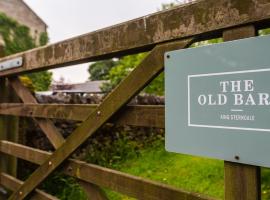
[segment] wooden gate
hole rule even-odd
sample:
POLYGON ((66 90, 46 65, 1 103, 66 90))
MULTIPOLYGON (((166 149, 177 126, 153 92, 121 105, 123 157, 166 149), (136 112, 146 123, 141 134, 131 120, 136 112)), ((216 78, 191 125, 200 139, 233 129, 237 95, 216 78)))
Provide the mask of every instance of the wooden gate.
MULTIPOLYGON (((127 103, 158 75, 163 71, 164 57, 165 52, 188 47, 195 42, 213 38, 223 37, 224 41, 233 40, 257 35, 259 29, 270 27, 270 0, 202 0, 134 20, 44 47, 2 58, 0 63, 22 57, 24 63, 21 67, 0 71, 0 115, 0 144, 1 158, 0 163, 1 169, 0 184, 14 192, 8 199, 13 200, 23 199, 31 193, 31 198, 36 199, 57 199, 56 198, 38 189, 39 184, 61 165, 64 173, 76 178, 86 191, 90 199, 107 199, 99 187, 106 187, 118 192, 140 199, 155 199, 170 200, 174 199, 193 200, 205 200, 214 199, 203 195, 184 191, 173 187, 147 180, 109 169, 69 158, 72 153, 88 138, 109 121, 113 123, 164 128, 164 106, 127 106, 127 103), (80 63, 105 59, 136 53, 150 51, 147 57, 97 106, 85 105, 61 105, 39 104, 33 95, 18 79, 18 75, 39 71, 67 66, 80 63), (29 147, 16 143, 17 137, 18 117, 30 117, 34 119, 56 150, 52 153, 29 147), (50 119, 63 119, 84 121, 65 141, 50 119), (24 182, 16 179, 16 161, 15 157, 40 165, 36 171, 24 182), (15 103, 19 98, 22 103, 15 103)), ((260 167, 233 163, 225 161, 225 200, 260 199, 260 167)))

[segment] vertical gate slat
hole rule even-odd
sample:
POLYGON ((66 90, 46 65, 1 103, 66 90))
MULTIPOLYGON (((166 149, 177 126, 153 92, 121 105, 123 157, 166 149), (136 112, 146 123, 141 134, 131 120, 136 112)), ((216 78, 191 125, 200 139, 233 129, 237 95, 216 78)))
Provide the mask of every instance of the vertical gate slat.
MULTIPOLYGON (((224 165, 225 175, 225 200, 261 200, 260 181, 260 167, 247 165, 225 161, 224 165)), ((223 31, 223 37, 224 41, 227 41, 251 37, 256 35, 256 30, 254 26, 250 25, 251 26, 240 27, 223 31)))
MULTIPOLYGON (((57 129, 51 120, 47 119, 38 118, 34 118, 34 119, 39 126, 43 131, 48 138, 51 143, 52 143, 53 147, 57 149, 58 148, 66 141, 57 129)), ((24 103, 29 103, 38 104, 38 103, 36 99, 31 93, 29 89, 25 87, 17 77, 8 78, 11 85, 16 92, 16 93, 21 99, 24 103)), ((86 193, 88 196, 95 195, 99 194, 100 199, 105 200, 105 194, 102 195, 98 186, 94 186, 94 184, 90 184, 86 187, 87 183, 86 183, 82 185, 81 184, 80 180, 78 183, 84 188, 86 193)))
MULTIPOLYGON (((58 148, 60 146, 64 143, 64 139, 63 136, 62 136, 54 125, 52 121, 48 119, 45 119, 35 118, 35 120, 41 129, 45 134, 54 147, 54 148, 58 148)), ((17 77, 8 78, 11 85, 16 92, 16 93, 24 103, 31 103, 36 104, 38 103, 34 96, 31 93, 29 89, 25 87, 17 77)))
MULTIPOLYGON (((18 117, 10 116, 0 116, 0 140, 5 139, 14 142, 18 142, 18 133, 19 119, 18 117)), ((5 172, 10 174, 16 177, 17 171, 17 159, 14 157, 1 154, 0 155, 0 172, 5 172)), ((11 86, 7 82, 6 78, 1 78, 0 81, 0 103, 5 102, 16 102, 18 101, 17 97, 12 90, 11 86)), ((1 44, 0 47, 0 57, 4 56, 4 48, 1 44)), ((0 199, 5 198, 0 195, 0 199)))

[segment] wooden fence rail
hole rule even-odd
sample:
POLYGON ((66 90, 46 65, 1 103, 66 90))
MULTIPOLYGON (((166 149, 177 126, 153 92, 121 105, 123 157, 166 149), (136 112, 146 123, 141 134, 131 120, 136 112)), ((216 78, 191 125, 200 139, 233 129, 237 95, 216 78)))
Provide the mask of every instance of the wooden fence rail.
MULTIPOLYGON (((63 172, 66 174, 90 183, 93 183, 100 186, 105 187, 124 194, 140 199, 160 200, 167 199, 181 199, 204 200, 208 200, 213 199, 202 195, 188 192, 169 186, 159 183, 123 173, 118 171, 106 168, 76 160, 70 158, 67 163, 63 166, 63 172)), ((51 153, 44 151, 32 148, 22 145, 6 141, 0 141, 0 151, 7 154, 12 155, 27 161, 40 165, 44 163, 49 157, 51 153)), ((1 182, 1 184, 5 184, 5 182, 1 182)))
MULTIPOLYGON (((83 121, 87 118, 88 115, 96 109, 97 105, 85 104, 76 105, 72 104, 31 104, 9 103, 0 104, 0 115, 9 115, 25 117, 44 118, 83 121)), ((128 106, 119 111, 113 118, 107 122, 112 123, 119 125, 125 125, 140 126, 149 127, 164 128, 165 124, 164 120, 165 118, 164 113, 165 115, 164 106, 162 105, 149 105, 143 106, 140 105, 136 106, 128 106)))
MULTIPOLYGON (((8 189, 12 191, 16 191, 23 183, 23 182, 5 173, 1 173, 0 176, 0 181, 1 185, 5 186, 8 189)), ((55 197, 42 191, 38 189, 36 189, 32 197, 31 196, 31 200, 57 200, 59 199, 55 197)))
MULTIPOLYGON (((225 41, 248 37, 256 36, 259 29, 270 27, 270 0, 202 0, 188 4, 140 18, 54 44, 2 58, 0 63, 14 58, 23 57, 23 63, 21 67, 0 71, 0 150, 1 154, 0 165, 0 184, 14 191, 9 200, 22 200, 30 194, 33 199, 57 199, 35 188, 58 167, 65 173, 78 179, 79 183, 87 190, 88 197, 103 200, 107 199, 98 186, 105 187, 139 199, 161 199, 208 200, 213 199, 202 195, 188 192, 169 186, 140 178, 110 169, 68 158, 80 145, 106 123, 114 123, 120 125, 142 126, 164 128, 164 106, 133 106, 126 104, 164 70, 164 52, 188 47, 194 42, 218 37, 222 37, 225 41), (31 93, 19 80, 17 76, 22 74, 67 66, 85 62, 122 56, 145 51, 151 51, 146 58, 98 105, 39 104, 31 93), (16 130, 12 133, 6 134, 18 125, 17 118, 10 118, 10 116, 29 117, 33 118, 55 148, 55 151, 51 153, 32 148, 16 143, 16 130), (16 168, 8 170, 10 166, 16 164, 16 160, 6 155, 23 159, 40 165, 34 173, 24 182, 16 179, 16 168), (61 119, 82 121, 81 125, 65 140, 50 119, 61 119), (15 94, 23 103, 13 101, 15 94)), ((225 162, 225 200, 260 200, 260 167, 225 162)))
POLYGON ((0 77, 7 76, 11 76, 19 74, 72 65, 90 61, 93 61, 121 56, 150 50, 158 44, 174 40, 197 36, 197 40, 219 37, 221 37, 224 29, 250 24, 254 24, 258 28, 268 27, 270 20, 269 0, 201 0, 184 6, 179 6, 170 10, 160 12, 107 28, 77 37, 51 45, 11 56, 1 59, 0 62, 9 59, 20 56, 24 57, 24 63, 22 67, 1 72, 0 77))

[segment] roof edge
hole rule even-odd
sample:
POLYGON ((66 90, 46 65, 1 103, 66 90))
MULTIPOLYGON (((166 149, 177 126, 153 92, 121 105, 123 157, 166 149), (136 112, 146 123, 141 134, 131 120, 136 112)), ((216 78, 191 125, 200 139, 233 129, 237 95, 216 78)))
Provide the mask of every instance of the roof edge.
POLYGON ((28 4, 23 1, 25 0, 21 0, 21 2, 35 15, 43 24, 44 22, 44 24, 46 27, 47 30, 48 26, 44 20, 31 8, 28 4))

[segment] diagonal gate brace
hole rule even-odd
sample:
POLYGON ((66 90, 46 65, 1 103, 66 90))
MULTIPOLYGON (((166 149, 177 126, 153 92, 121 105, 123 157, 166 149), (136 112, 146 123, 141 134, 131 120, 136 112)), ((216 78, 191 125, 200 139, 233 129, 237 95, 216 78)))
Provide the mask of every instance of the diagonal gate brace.
MULTIPOLYGON (((63 137, 57 129, 51 120, 47 119, 39 118, 34 118, 34 119, 41 129, 45 134, 55 149, 59 148, 65 141, 63 137)), ((24 103, 27 103, 38 104, 37 100, 36 99, 32 94, 30 90, 22 84, 18 77, 15 76, 8 79, 11 85, 16 93, 24 103)), ((89 183, 88 184, 78 180, 78 182, 85 190, 85 191, 89 197, 94 195, 98 197, 101 200, 101 199, 105 200, 107 199, 99 187, 89 183)))
MULTIPOLYGON (((40 118, 34 118, 34 119, 37 123, 41 129, 45 134, 55 149, 56 149, 62 145, 65 141, 63 137, 58 131, 51 120, 40 118)), ((10 83, 17 95, 24 103, 29 103, 38 104, 37 100, 35 98, 31 93, 29 89, 22 84, 18 77, 13 77, 9 78, 9 80, 10 83)))
POLYGON ((135 68, 104 100, 74 132, 67 138, 66 142, 61 145, 29 178, 25 182, 19 189, 10 196, 9 200, 20 200, 27 196, 31 192, 47 177, 73 152, 89 137, 95 132, 114 114, 158 75, 164 70, 164 56, 165 52, 174 50, 184 48, 191 44, 192 39, 187 39, 185 40, 177 41, 165 44, 157 45, 143 61, 140 65, 135 68))

